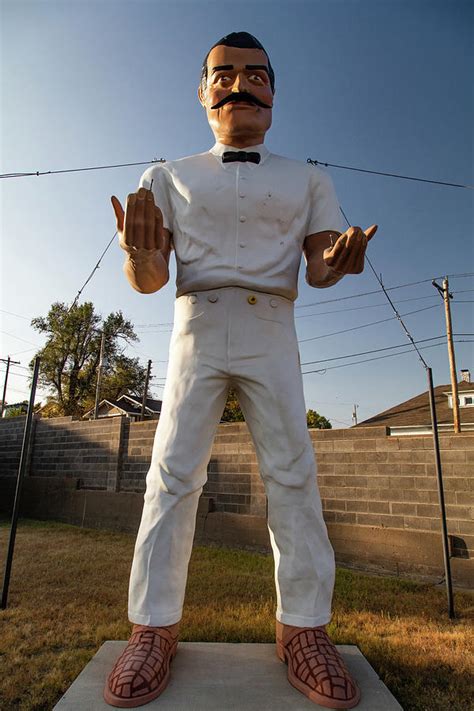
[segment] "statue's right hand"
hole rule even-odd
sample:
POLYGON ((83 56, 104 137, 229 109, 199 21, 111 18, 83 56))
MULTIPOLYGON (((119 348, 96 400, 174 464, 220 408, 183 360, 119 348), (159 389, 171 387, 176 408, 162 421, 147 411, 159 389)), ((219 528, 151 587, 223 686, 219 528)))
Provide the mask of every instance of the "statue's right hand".
POLYGON ((128 194, 125 213, 119 200, 115 196, 111 197, 113 208, 115 213, 120 247, 131 254, 139 249, 160 249, 163 244, 163 217, 160 208, 155 205, 153 193, 142 187, 136 193, 128 194))

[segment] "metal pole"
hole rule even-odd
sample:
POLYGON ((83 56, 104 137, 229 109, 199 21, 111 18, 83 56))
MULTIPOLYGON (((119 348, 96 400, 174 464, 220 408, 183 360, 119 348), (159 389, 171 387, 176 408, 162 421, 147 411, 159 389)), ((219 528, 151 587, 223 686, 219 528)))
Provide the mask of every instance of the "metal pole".
POLYGON ((357 408, 360 407, 356 404, 354 404, 353 409, 352 418, 353 424, 354 426, 358 424, 357 417, 357 408))
POLYGON ((9 371, 10 363, 10 356, 8 356, 7 363, 5 379, 4 384, 3 394, 1 408, 0 417, 3 417, 3 414, 5 405, 5 401, 7 385, 9 371))
POLYGON ((449 293, 449 286, 447 276, 443 281, 443 296, 445 307, 447 338, 449 360, 452 390, 454 433, 460 433, 461 429, 459 406, 459 400, 456 367, 452 331, 452 325, 450 307, 450 298, 453 298, 449 293))
POLYGON ((6 609, 13 556, 15 542, 20 500, 21 489, 28 457, 32 419, 34 410, 34 403, 40 363, 40 357, 35 357, 34 372, 27 415, 26 420, 19 467, 17 478, 16 488, 9 541, 4 576, 1 605, 1 609, 6 609))
POLYGON ((144 419, 144 415, 145 409, 148 390, 148 385, 151 367, 152 361, 148 359, 148 364, 146 377, 142 402, 140 420, 143 421, 144 419))
POLYGON ((96 389, 95 405, 94 414, 94 419, 96 420, 98 419, 99 401, 101 380, 102 376, 103 362, 105 343, 105 331, 103 331, 102 334, 100 351, 98 371, 96 389))
POLYGON ((7 366, 4 384, 3 394, 0 413, 0 418, 3 417, 3 413, 5 408, 5 400, 7 388, 7 383, 9 374, 9 370, 10 364, 20 364, 20 361, 12 361, 9 355, 7 359, 0 359, 1 362, 6 362, 7 366))
POLYGON ((434 447, 436 471, 437 475, 438 491, 439 501, 441 513, 443 548, 445 575, 447 589, 448 607, 449 618, 453 619, 455 615, 452 586, 449 551, 445 504, 439 443, 438 428, 432 376, 432 370, 429 366, 427 369, 429 390, 429 395, 434 447))

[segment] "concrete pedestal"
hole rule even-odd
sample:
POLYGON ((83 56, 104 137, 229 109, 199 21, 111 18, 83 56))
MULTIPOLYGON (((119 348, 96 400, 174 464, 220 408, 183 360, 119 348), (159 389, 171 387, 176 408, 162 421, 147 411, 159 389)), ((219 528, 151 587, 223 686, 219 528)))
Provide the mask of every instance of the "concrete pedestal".
MULTIPOLYGON (((274 644, 188 643, 180 642, 177 655, 172 663, 170 683, 161 696, 141 708, 147 711, 313 711, 324 708, 313 703, 290 685, 287 680, 287 666, 277 659, 274 644)), ((102 698, 105 679, 127 642, 109 641, 103 645, 77 678, 55 707, 53 711, 112 711, 102 698)), ((356 711, 404 711, 400 705, 386 687, 356 646, 341 644, 338 648, 361 690, 362 697, 356 711)))

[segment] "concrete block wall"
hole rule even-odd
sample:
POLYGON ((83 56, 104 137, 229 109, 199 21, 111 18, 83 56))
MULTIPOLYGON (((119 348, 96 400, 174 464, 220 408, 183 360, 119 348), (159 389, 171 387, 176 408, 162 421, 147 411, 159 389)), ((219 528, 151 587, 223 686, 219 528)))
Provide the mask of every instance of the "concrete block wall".
POLYGON ((25 425, 25 416, 20 417, 15 417, 0 419, 0 476, 16 476, 19 468, 24 429, 25 425))
POLYGON ((208 469, 208 481, 203 490, 204 495, 212 498, 215 511, 266 517, 267 508, 266 497, 251 436, 245 423, 234 424, 221 424, 215 437, 208 469))
MULTIPOLYGON (((415 571, 432 577, 442 575, 441 521, 432 436, 390 437, 382 426, 341 430, 310 430, 318 464, 317 476, 325 520, 339 561, 387 570, 395 573, 415 571)), ((149 467, 157 421, 133 422, 123 416, 95 421, 80 422, 67 418, 35 419, 30 462, 27 474, 32 501, 44 490, 42 507, 47 505, 46 496, 53 503, 40 510, 29 504, 28 510, 46 518, 61 514, 60 520, 83 521, 86 509, 94 523, 100 519, 127 530, 135 526, 119 512, 127 512, 127 496, 139 508, 149 467), (115 493, 120 493, 120 505, 113 499, 115 493), (67 484, 67 496, 59 491, 67 484), (58 489, 53 497, 46 493, 58 489), (103 501, 109 502, 106 513, 103 501)), ((199 530, 203 540, 210 536, 228 542, 263 545, 267 538, 266 522, 267 502, 251 437, 245 423, 220 424, 213 445, 203 497, 206 510, 199 530)), ((468 585, 474 574, 474 433, 440 436, 445 501, 453 567, 458 580, 468 585)), ((25 416, 0 420, 0 509, 8 512, 19 461, 25 416)))
POLYGON ((135 492, 145 492, 145 479, 150 465, 153 443, 157 424, 157 420, 146 420, 142 422, 131 422, 128 418, 124 418, 124 426, 122 444, 122 453, 120 487, 120 491, 135 492))
POLYGON ((119 470, 119 457, 122 423, 122 417, 104 419, 95 421, 73 421, 71 417, 36 419, 29 474, 36 477, 60 477, 77 479, 79 488, 95 489, 118 490, 119 470))
MULTIPOLYGON (((318 464, 318 481, 326 521, 384 528, 432 532, 441 532, 439 497, 432 436, 387 437, 385 427, 368 427, 355 429, 311 431, 318 464)), ((459 555, 474 555, 474 433, 440 436, 440 446, 448 532, 454 536, 453 545, 459 555)))

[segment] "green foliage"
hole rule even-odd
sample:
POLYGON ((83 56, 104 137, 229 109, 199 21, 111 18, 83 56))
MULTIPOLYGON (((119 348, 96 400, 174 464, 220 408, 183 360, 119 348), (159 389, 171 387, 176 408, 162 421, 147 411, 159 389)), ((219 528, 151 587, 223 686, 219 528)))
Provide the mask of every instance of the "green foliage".
POLYGON ((14 407, 6 407, 4 411, 3 417, 6 418, 22 416, 26 414, 28 406, 28 401, 26 400, 21 403, 17 403, 14 407))
MULTIPOLYGON (((122 354, 120 340, 128 344, 138 340, 131 322, 125 319, 121 312, 111 313, 103 320, 95 311, 91 302, 73 306, 69 311, 67 305, 57 302, 52 305, 47 316, 34 318, 31 323, 36 330, 47 336, 47 344, 35 355, 41 358, 38 384, 49 391, 48 406, 52 414, 79 416, 94 406, 102 329, 106 335, 100 397, 115 399, 125 392, 138 395, 144 386, 146 369, 139 365, 139 358, 128 358, 122 354)), ((29 364, 32 371, 34 364, 34 357, 29 364)))
POLYGON ((307 424, 308 428, 327 429, 331 429, 332 427, 331 423, 323 416, 318 414, 315 410, 309 409, 307 412, 307 424))
POLYGON ((222 416, 221 421, 226 422, 241 422, 245 421, 243 414, 241 410, 236 391, 234 388, 230 388, 224 412, 222 416))
MULTIPOLYGON (((245 419, 239 404, 237 393, 235 389, 231 388, 229 391, 227 400, 221 422, 243 422, 245 419)), ((331 429, 332 426, 328 419, 311 409, 307 410, 307 424, 308 428, 331 429)))

